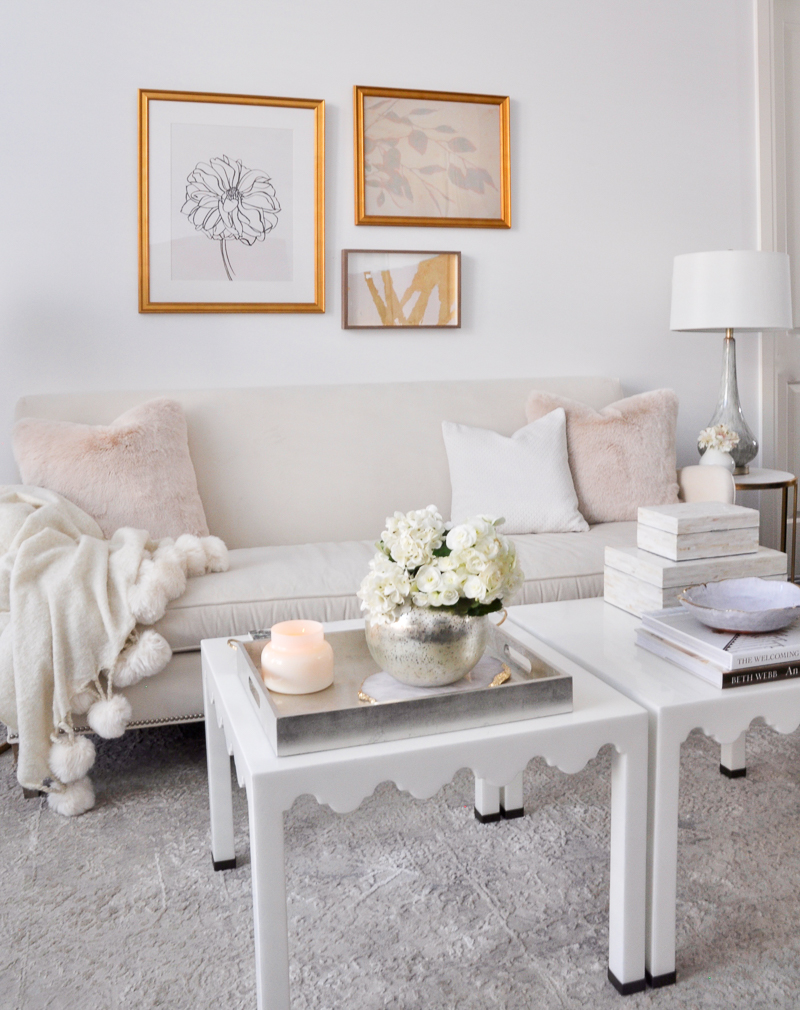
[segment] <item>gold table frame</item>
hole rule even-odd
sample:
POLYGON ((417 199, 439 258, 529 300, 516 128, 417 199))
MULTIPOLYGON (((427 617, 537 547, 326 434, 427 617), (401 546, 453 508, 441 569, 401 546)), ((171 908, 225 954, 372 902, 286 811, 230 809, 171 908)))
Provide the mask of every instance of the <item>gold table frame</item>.
POLYGON ((737 490, 778 490, 782 491, 780 550, 786 553, 788 509, 788 489, 793 488, 792 550, 789 559, 789 581, 795 582, 795 562, 798 492, 798 481, 795 475, 785 471, 754 468, 748 474, 734 475, 735 486, 737 490))

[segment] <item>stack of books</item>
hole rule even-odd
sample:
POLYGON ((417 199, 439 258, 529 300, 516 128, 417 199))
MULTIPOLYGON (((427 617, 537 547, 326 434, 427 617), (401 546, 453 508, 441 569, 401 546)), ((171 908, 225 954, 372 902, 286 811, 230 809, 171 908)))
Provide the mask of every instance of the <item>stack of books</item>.
POLYGON ((704 625, 680 606, 642 614, 642 623, 637 632, 636 642, 641 647, 722 689, 775 682, 800 677, 800 622, 780 631, 764 634, 740 634, 715 630, 704 625))

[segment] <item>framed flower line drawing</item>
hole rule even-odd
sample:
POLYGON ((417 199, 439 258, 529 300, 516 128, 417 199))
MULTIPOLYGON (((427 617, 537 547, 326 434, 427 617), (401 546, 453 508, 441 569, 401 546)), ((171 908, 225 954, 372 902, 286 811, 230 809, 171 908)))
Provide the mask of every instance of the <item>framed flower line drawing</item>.
POLYGON ((461 324, 461 252, 365 250, 342 250, 342 328, 347 329, 405 328, 458 328, 461 324))
POLYGON ((355 153, 355 224, 386 225, 505 228, 511 227, 509 148, 509 97, 355 86, 354 91, 355 153))
POLYGON ((324 102, 319 100, 139 90, 139 312, 324 312, 324 102))

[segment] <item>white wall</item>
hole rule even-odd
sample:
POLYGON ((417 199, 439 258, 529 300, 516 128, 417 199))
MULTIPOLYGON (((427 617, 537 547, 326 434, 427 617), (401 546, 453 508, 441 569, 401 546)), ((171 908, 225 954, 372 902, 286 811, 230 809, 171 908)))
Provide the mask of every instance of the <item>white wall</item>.
MULTIPOLYGON (((15 399, 22 393, 113 388, 201 387, 547 374, 619 375, 629 392, 671 385, 681 396, 679 451, 682 462, 695 462, 694 437, 713 412, 719 375, 721 339, 668 331, 671 264, 676 252, 755 247, 755 153, 751 0, 460 0, 406 0, 398 5, 381 0, 126 0, 4 0, 0 42, 0 195, 0 480, 17 480, 7 437, 15 399), (137 314, 137 153, 136 92, 138 87, 325 98, 327 105, 327 307, 325 316, 137 314), (513 230, 355 228, 353 218, 352 85, 357 84, 510 94, 513 230), (445 333, 344 332, 340 327, 339 254, 343 247, 460 249, 463 253, 463 328, 445 333)), ((758 415, 755 337, 739 340, 743 405, 752 426, 758 415)))

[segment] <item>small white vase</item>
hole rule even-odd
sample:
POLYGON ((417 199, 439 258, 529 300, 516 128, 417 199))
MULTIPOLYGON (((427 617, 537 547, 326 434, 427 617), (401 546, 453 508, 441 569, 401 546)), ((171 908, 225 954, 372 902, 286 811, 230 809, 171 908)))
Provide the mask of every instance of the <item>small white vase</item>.
POLYGON ((716 448, 708 448, 703 454, 700 459, 700 465, 712 465, 723 466, 731 472, 733 472, 735 467, 734 461, 730 453, 716 448))

